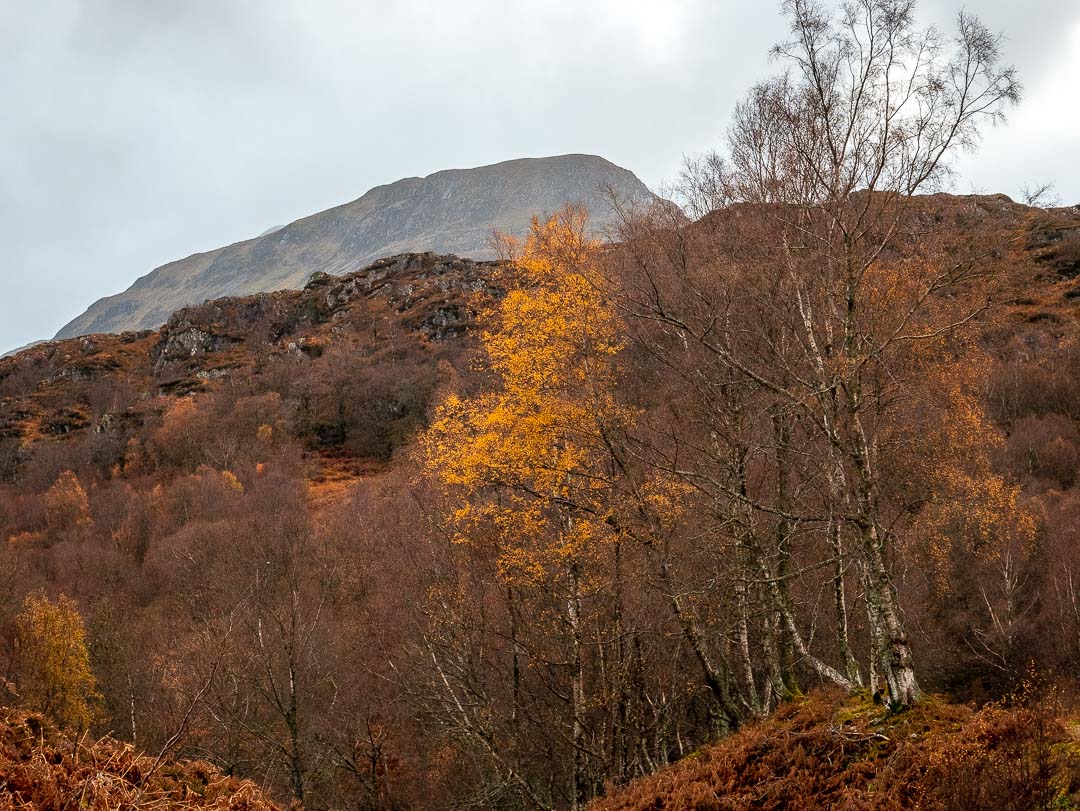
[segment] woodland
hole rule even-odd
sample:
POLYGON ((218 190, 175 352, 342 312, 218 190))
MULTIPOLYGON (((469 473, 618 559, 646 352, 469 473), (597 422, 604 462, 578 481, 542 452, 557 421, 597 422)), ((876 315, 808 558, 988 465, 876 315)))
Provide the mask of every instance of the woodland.
POLYGON ((949 193, 952 161, 1020 101, 1021 87, 994 34, 964 12, 949 33, 920 27, 908 0, 857 0, 835 11, 805 0, 784 4, 791 37, 774 48, 776 73, 745 94, 717 151, 691 159, 665 202, 617 207, 620 227, 598 240, 580 207, 537 218, 526 238, 500 237, 498 263, 408 254, 338 278, 316 275, 304 290, 212 302, 177 313, 160 332, 82 338, 38 346, 0 364, 0 701, 40 713, 76 736, 111 736, 142 751, 209 762, 226 777, 252 780, 279 806, 313 809, 502 808, 1071 808, 1080 785, 1071 721, 1080 669, 1080 210, 949 193), (759 770, 772 763, 794 782, 773 785, 759 770))

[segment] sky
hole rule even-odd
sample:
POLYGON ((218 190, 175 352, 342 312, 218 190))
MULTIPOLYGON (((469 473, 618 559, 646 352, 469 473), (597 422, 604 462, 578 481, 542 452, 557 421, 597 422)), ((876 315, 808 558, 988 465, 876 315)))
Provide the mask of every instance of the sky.
MULTIPOLYGON (((631 170, 654 189, 675 178, 685 156, 719 146, 733 106, 750 85, 775 71, 767 50, 787 33, 776 0, 133 0, 0 0, 0 352, 51 335, 99 297, 121 291, 138 277, 168 261, 258 235, 267 229, 361 196, 368 188, 404 177, 507 160, 575 152, 599 154, 631 170)), ((1020 69, 1026 98, 1004 126, 988 132, 978 153, 960 158, 955 191, 1002 192, 1019 199, 1021 187, 1051 182, 1063 204, 1080 203, 1080 8, 1075 0, 969 0, 964 7, 1007 36, 1004 55, 1020 69)), ((921 0, 919 20, 948 27, 959 6, 948 0, 921 0)))

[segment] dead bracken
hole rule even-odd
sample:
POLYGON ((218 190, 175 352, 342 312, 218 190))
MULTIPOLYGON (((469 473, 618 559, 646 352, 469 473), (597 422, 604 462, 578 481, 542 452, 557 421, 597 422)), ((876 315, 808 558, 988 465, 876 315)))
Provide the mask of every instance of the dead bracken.
POLYGON ((217 809, 221 811, 276 811, 277 807, 266 799, 254 783, 225 776, 209 763, 198 761, 179 761, 138 753, 131 746, 107 737, 96 739, 86 735, 75 738, 63 735, 41 715, 8 709, 0 709, 0 811, 63 811, 69 808, 102 811, 109 809, 175 811, 187 809, 217 809))

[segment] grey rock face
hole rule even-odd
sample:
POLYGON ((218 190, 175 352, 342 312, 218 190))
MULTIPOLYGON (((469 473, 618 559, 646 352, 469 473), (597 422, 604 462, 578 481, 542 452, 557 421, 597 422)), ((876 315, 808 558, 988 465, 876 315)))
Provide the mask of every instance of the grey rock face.
POLYGON ((481 259, 491 258, 490 239, 494 231, 522 236, 532 216, 552 213, 568 203, 588 206, 594 230, 599 235, 615 218, 602 188, 611 187, 622 201, 647 202, 653 195, 632 173, 596 156, 568 155, 548 158, 515 160, 475 169, 441 171, 424 178, 408 178, 372 189, 357 200, 297 221, 256 238, 167 264, 139 279, 124 292, 100 300, 58 332, 57 339, 95 333, 158 328, 177 309, 211 299, 300 287, 316 272, 338 275, 357 269, 377 258, 401 253, 431 251, 481 259))

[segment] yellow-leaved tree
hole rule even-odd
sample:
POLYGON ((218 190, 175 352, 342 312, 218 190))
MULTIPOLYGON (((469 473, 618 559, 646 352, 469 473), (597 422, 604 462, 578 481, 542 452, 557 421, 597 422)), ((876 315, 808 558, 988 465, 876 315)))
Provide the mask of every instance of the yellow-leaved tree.
POLYGON ((957 554, 969 555, 981 560, 1001 564, 1004 580, 1010 581, 1016 576, 1014 557, 1034 547, 1038 530, 1035 517, 1022 502, 1020 485, 1009 481, 992 465, 992 455, 1004 442, 1004 433, 991 423, 972 388, 988 375, 977 357, 965 360, 966 369, 948 368, 951 378, 944 388, 949 406, 946 418, 927 432, 936 446, 947 450, 926 465, 925 476, 932 494, 916 522, 915 540, 923 545, 926 555, 935 567, 933 573, 936 586, 944 591, 952 587, 951 581, 966 574, 953 570, 957 554))
POLYGON ((984 411, 979 398, 979 386, 989 377, 989 359, 972 352, 962 363, 946 367, 938 384, 946 404, 943 420, 926 429, 926 447, 941 449, 934 455, 928 454, 920 470, 928 495, 910 534, 908 552, 913 560, 925 560, 930 599, 964 619, 953 628, 976 658, 1004 675, 1020 676, 1026 663, 1017 642, 1034 604, 1030 593, 1031 559, 1038 554, 1039 525, 1031 503, 1023 498, 1022 486, 995 468, 993 460, 1005 442, 1004 431, 994 425, 984 411))
POLYGON ((84 529, 93 523, 87 494, 75 473, 70 470, 65 470, 45 493, 44 500, 46 519, 49 529, 55 532, 84 529))
POLYGON ((31 594, 24 601, 23 609, 16 619, 16 633, 19 667, 18 687, 21 698, 29 708, 46 714, 61 724, 80 731, 87 729, 96 717, 100 697, 90 663, 83 620, 74 600, 62 594, 54 603, 45 594, 31 594))
POLYGON ((599 245, 587 236, 587 213, 570 207, 544 221, 535 219, 523 245, 510 241, 511 265, 506 277, 511 289, 485 316, 491 325, 480 338, 492 380, 484 393, 465 399, 453 393, 442 402, 421 442, 424 467, 446 490, 455 508, 451 517, 457 542, 484 543, 494 549, 500 578, 512 588, 525 589, 542 584, 559 589, 569 650, 571 744, 574 754, 574 805, 584 801, 588 790, 585 772, 585 677, 582 658, 582 599, 592 567, 604 545, 615 538, 613 515, 614 465, 610 436, 632 416, 616 399, 616 359, 622 346, 618 319, 602 292, 597 267, 599 245))

